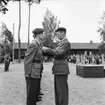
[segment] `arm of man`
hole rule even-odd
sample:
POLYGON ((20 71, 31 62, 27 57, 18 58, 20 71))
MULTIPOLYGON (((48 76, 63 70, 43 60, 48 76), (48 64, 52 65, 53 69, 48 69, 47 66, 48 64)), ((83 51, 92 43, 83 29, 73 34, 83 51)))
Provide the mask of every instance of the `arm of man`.
POLYGON ((58 56, 59 56, 63 55, 71 49, 71 46, 69 42, 66 42, 66 43, 59 47, 57 47, 54 49, 49 48, 47 47, 43 49, 45 50, 43 50, 46 55, 55 56, 53 55, 58 56))
POLYGON ((55 56, 61 56, 68 52, 71 48, 71 46, 69 42, 66 42, 66 43, 59 47, 55 47, 57 48, 52 50, 55 56))
POLYGON ((5 61, 9 62, 9 59, 5 59, 5 61))
POLYGON ((25 61, 29 63, 31 63, 33 61, 35 53, 37 49, 37 47, 35 43, 31 43, 33 44, 30 44, 25 55, 25 61))
POLYGON ((44 56, 48 56, 53 57, 54 55, 54 54, 51 48, 47 47, 42 47, 42 51, 44 56))
POLYGON ((6 54, 4 57, 4 60, 8 62, 9 61, 8 57, 9 58, 6 54))

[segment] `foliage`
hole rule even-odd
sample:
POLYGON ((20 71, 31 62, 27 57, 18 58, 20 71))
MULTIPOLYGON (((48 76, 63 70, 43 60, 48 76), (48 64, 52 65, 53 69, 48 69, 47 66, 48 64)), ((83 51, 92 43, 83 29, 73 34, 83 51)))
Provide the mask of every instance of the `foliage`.
POLYGON ((13 36, 11 32, 10 30, 9 32, 9 30, 6 25, 7 24, 2 23, 1 31, 2 29, 1 36, 1 40, 2 38, 1 43, 2 47, 3 45, 4 53, 11 53, 12 51, 13 40, 13 36))
MULTIPOLYGON (((18 34, 18 43, 19 47, 18 54, 18 61, 20 64, 21 60, 21 52, 20 54, 21 50, 21 45, 20 36, 21 22, 21 1, 23 0, 5 0, 1 0, 0 5, 0 12, 1 12, 5 14, 8 9, 7 10, 6 6, 8 3, 10 1, 16 2, 17 1, 19 2, 19 21, 18 34), (3 5, 3 3, 4 3, 4 4, 3 5)), ((30 1, 33 1, 31 2, 36 1, 36 3, 40 3, 42 1, 40 0, 25 0, 23 1, 29 2, 30 5, 30 1)), ((6 35, 8 33, 6 30, 6 35)), ((5 51, 6 51, 6 50, 5 49, 5 51)))
POLYGON ((105 11, 103 11, 103 14, 100 21, 98 21, 98 23, 100 26, 98 30, 98 32, 99 32, 103 42, 104 40, 105 42, 105 11))
POLYGON ((1 37, 4 37, 5 35, 5 40, 10 42, 11 44, 13 41, 13 36, 11 32, 7 27, 5 23, 2 23, 1 29, 2 33, 1 31, 1 37))
POLYGON ((104 53, 105 51, 105 11, 103 11, 103 16, 102 14, 101 19, 102 20, 98 21, 99 26, 100 26, 98 30, 98 31, 100 34, 101 39, 102 41, 100 45, 99 44, 98 48, 100 51, 100 53, 104 53))
POLYGON ((42 1, 40 0, 24 0, 24 1, 29 3, 30 1, 31 5, 33 3, 40 3, 42 1))
POLYGON ((44 16, 44 20, 43 20, 42 24, 45 34, 43 45, 46 46, 52 45, 51 44, 54 37, 54 31, 59 27, 60 21, 57 20, 57 16, 54 15, 51 11, 47 9, 44 16))
MULTIPOLYGON (((6 14, 7 11, 8 11, 7 5, 9 1, 16 2, 17 1, 19 2, 20 0, 0 0, 0 12, 2 12, 3 14, 6 14)), ((41 2, 41 0, 24 0, 25 2, 31 2, 31 3, 34 3, 35 2, 35 3, 40 3, 41 2)), ((22 0, 21 0, 22 1, 22 0)))
POLYGON ((3 4, 6 5, 7 5, 7 4, 9 0, 0 0, 0 2, 3 6, 3 4))
POLYGON ((0 12, 3 12, 1 13, 6 14, 6 11, 8 11, 7 7, 6 7, 9 1, 10 0, 0 0, 0 12))
POLYGON ((102 42, 98 47, 100 55, 101 54, 103 54, 101 53, 105 54, 105 43, 102 42))

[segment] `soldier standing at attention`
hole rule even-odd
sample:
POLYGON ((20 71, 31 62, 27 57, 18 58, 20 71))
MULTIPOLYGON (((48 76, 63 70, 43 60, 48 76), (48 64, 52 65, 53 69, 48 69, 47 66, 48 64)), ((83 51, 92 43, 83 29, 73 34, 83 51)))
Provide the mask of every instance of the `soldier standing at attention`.
POLYGON ((41 48, 43 49, 43 53, 47 54, 46 55, 48 54, 50 56, 54 56, 54 61, 52 69, 54 76, 54 82, 55 98, 55 104, 58 105, 68 105, 68 101, 69 97, 68 95, 69 93, 68 84, 67 79, 68 81, 68 75, 70 72, 69 73, 69 68, 67 58, 68 60, 68 54, 70 50, 71 46, 69 41, 67 40, 66 35, 66 29, 63 27, 58 28, 55 32, 56 36, 57 37, 59 42, 56 47, 57 48, 53 49, 46 47, 41 48))
POLYGON ((34 40, 29 46, 27 49, 25 56, 24 63, 25 76, 26 82, 27 98, 27 105, 36 105, 36 103, 39 99, 38 98, 40 86, 41 77, 43 66, 43 60, 42 47, 41 43, 43 38, 43 34, 44 30, 40 28, 35 28, 37 29, 33 30, 33 34, 34 40))
POLYGON ((11 57, 10 59, 10 54, 8 52, 4 57, 4 62, 5 64, 4 71, 8 71, 9 69, 10 61, 11 57))

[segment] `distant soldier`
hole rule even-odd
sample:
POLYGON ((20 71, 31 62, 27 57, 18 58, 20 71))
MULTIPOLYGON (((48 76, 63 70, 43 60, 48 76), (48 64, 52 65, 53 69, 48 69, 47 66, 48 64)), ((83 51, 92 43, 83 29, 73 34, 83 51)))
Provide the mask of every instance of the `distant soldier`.
POLYGON ((29 46, 25 55, 24 63, 25 75, 26 82, 27 94, 27 104, 25 105, 36 105, 37 100, 38 101, 41 101, 38 96, 40 91, 40 84, 42 75, 43 63, 42 45, 41 42, 42 44, 43 36, 43 32, 44 30, 40 28, 35 28, 37 29, 33 30, 33 35, 34 39, 32 43, 29 46))
POLYGON ((92 64, 92 52, 89 52, 89 57, 88 55, 89 63, 90 64, 92 64))
POLYGON ((4 57, 4 62, 5 64, 4 71, 8 71, 9 69, 10 61, 11 57, 10 59, 10 54, 8 52, 4 57))
POLYGON ((95 62, 96 64, 100 64, 99 60, 99 56, 98 53, 95 57, 95 62))
POLYGON ((77 55, 73 54, 73 63, 76 63, 76 56, 77 55))

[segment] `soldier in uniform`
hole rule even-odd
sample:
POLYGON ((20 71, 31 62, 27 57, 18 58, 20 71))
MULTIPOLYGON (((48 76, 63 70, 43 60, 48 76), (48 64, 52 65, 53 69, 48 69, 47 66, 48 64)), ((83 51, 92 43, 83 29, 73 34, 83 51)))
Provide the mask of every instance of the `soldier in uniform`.
POLYGON ((35 28, 37 29, 33 30, 33 34, 34 40, 29 46, 26 52, 24 61, 24 65, 25 75, 26 82, 27 98, 27 105, 36 105, 37 100, 38 102, 38 97, 40 89, 41 76, 43 67, 43 57, 42 50, 42 46, 41 42, 42 44, 43 34, 44 30, 40 28, 35 28))
POLYGON ((58 105, 68 105, 68 95, 69 93, 68 88, 68 84, 67 79, 68 81, 68 75, 70 72, 69 73, 69 68, 67 58, 68 60, 68 54, 70 50, 71 46, 70 47, 70 42, 67 40, 66 35, 66 29, 63 27, 58 28, 55 32, 56 34, 57 39, 58 37, 58 42, 59 42, 56 47, 56 48, 53 49, 45 47, 41 48, 43 49, 43 53, 48 54, 50 56, 54 56, 54 61, 52 69, 54 76, 54 82, 55 98, 55 104, 58 105))
POLYGON ((8 71, 9 69, 10 61, 11 57, 10 59, 10 54, 8 52, 4 57, 4 62, 5 64, 4 71, 8 71))

